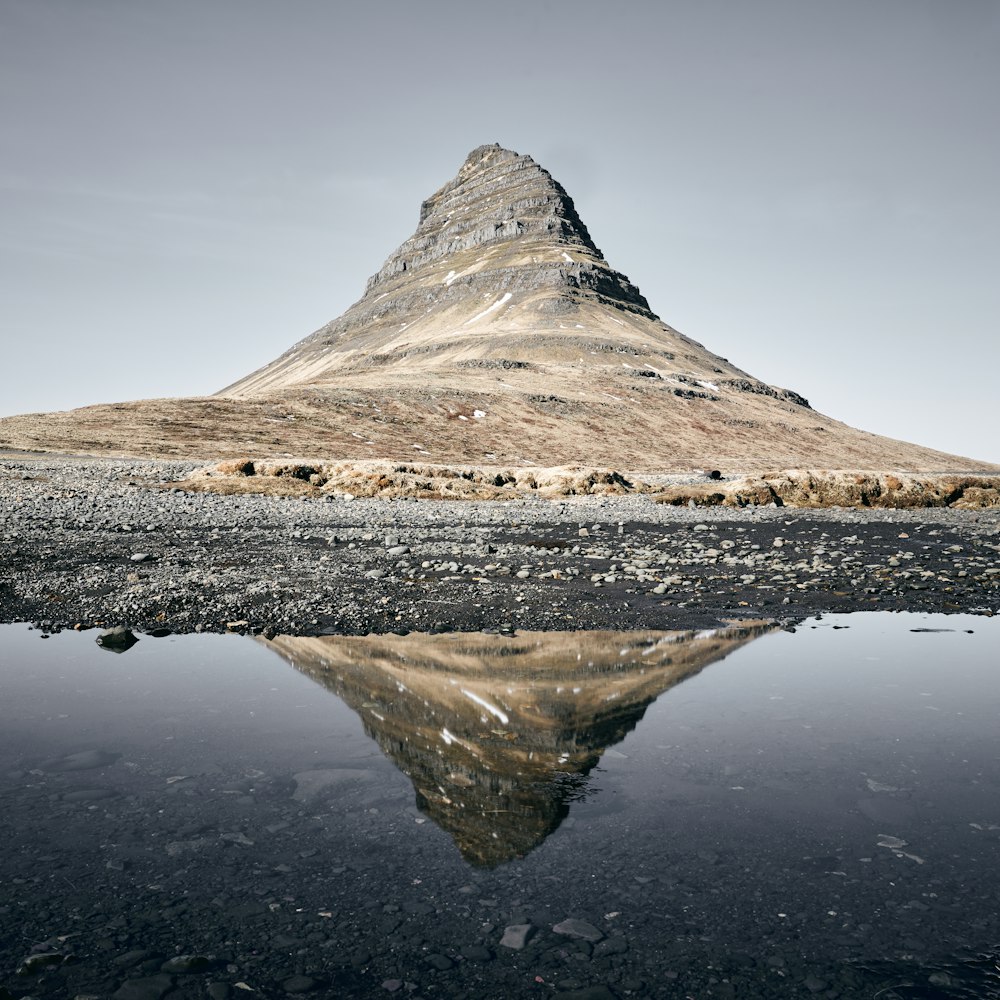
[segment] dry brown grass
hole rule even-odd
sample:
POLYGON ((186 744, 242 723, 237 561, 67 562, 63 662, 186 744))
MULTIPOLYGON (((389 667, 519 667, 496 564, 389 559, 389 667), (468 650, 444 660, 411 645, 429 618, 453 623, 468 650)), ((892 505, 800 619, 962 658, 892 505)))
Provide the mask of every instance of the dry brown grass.
POLYGON ((263 461, 245 458, 224 462, 199 470, 186 480, 163 485, 194 491, 224 494, 259 494, 277 496, 331 495, 354 498, 402 498, 479 500, 512 499, 529 495, 553 497, 607 495, 654 491, 655 487, 642 481, 631 481, 615 470, 571 466, 548 468, 445 466, 419 463, 263 461))
POLYGON ((774 503, 779 506, 822 508, 826 507, 905 508, 952 507, 967 509, 1000 506, 1000 476, 977 476, 884 474, 864 471, 830 471, 786 470, 766 473, 759 477, 747 477, 727 482, 669 488, 656 495, 657 502, 676 505, 713 506, 748 506, 774 503))

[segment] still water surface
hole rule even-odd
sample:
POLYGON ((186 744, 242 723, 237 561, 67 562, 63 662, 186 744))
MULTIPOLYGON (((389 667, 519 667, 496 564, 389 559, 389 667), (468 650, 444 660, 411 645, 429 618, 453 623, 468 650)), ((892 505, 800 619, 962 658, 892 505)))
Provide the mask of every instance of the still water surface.
POLYGON ((281 638, 270 643, 232 636, 145 637, 121 656, 99 648, 92 634, 63 633, 46 639, 21 625, 0 629, 0 982, 13 996, 176 997, 389 996, 778 997, 1000 997, 1000 629, 996 618, 867 614, 810 620, 789 631, 754 622, 703 633, 598 633, 281 638))

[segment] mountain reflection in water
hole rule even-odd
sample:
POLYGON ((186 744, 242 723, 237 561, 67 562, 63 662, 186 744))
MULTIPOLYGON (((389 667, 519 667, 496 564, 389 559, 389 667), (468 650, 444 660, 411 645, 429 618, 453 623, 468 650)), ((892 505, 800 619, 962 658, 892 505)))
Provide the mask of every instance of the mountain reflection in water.
POLYGON ((488 868, 522 856, 541 844, 569 813, 569 802, 586 793, 587 777, 605 751, 632 731, 657 696, 744 644, 776 628, 772 623, 738 622, 724 628, 698 632, 616 632, 521 633, 515 636, 459 633, 436 635, 295 638, 282 636, 265 643, 298 670, 337 695, 360 716, 367 732, 413 784, 419 809, 451 835, 467 863, 488 868))

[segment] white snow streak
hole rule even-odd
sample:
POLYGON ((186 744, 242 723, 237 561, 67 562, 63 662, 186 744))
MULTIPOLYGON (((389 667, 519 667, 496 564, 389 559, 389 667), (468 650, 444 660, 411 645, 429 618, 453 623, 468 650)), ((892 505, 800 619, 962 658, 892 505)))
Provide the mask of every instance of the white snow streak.
POLYGON ((482 318, 502 306, 512 298, 512 293, 507 292, 501 298, 486 309, 470 319, 463 325, 468 325, 482 318))

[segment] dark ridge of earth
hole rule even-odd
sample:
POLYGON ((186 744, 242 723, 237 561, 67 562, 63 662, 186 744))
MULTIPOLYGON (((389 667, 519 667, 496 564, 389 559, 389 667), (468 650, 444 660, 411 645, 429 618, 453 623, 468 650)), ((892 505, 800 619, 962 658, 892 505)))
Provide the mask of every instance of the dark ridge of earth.
POLYGON ((445 630, 696 629, 736 618, 794 619, 830 612, 881 610, 994 614, 1000 609, 1000 510, 890 510, 688 509, 658 505, 640 496, 484 502, 302 500, 165 491, 149 488, 185 476, 193 466, 177 463, 72 459, 43 456, 0 460, 0 622, 33 621, 45 630, 125 625, 140 631, 233 631, 270 634, 352 634, 445 630))

